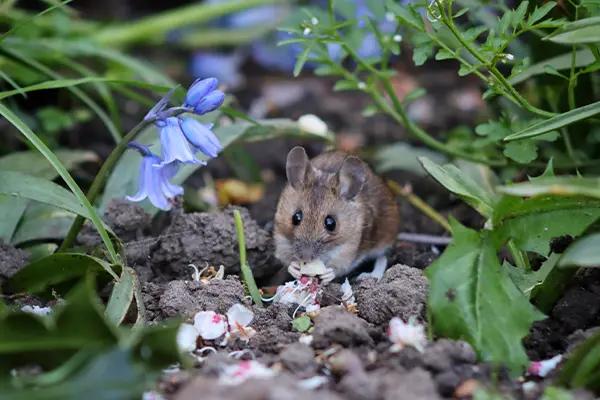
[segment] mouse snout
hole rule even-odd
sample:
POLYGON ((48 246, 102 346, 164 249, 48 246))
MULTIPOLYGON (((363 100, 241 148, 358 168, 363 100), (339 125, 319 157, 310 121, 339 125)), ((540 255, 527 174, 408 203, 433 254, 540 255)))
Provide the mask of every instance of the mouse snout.
POLYGON ((307 263, 313 261, 316 257, 317 253, 316 250, 316 246, 312 243, 304 242, 300 242, 295 247, 295 256, 298 261, 307 263))

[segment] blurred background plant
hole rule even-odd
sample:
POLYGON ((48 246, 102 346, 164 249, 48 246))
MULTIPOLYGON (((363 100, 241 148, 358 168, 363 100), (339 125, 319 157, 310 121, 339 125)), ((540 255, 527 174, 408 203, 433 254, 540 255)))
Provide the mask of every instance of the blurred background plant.
MULTIPOLYGON (((205 209, 232 203, 247 204, 279 195, 266 190, 270 177, 260 172, 268 147, 253 152, 243 143, 289 136, 359 152, 382 172, 409 171, 419 179, 428 174, 480 214, 484 223, 448 221, 405 187, 395 191, 452 233, 453 242, 427 272, 431 283, 429 309, 435 335, 469 340, 484 361, 508 366, 514 374, 521 373, 528 360, 521 342, 533 323, 550 310, 578 269, 600 265, 598 221, 600 214, 600 130, 599 126, 600 6, 596 0, 497 2, 462 0, 403 1, 347 0, 324 1, 218 0, 168 3, 112 0, 100 5, 84 2, 49 0, 27 3, 8 0, 0 3, 0 116, 0 239, 28 252, 31 263, 7 283, 12 292, 64 298, 48 320, 28 315, 0 303, 0 341, 1 369, 18 368, 43 353, 44 367, 57 369, 53 375, 19 375, 8 384, 14 391, 43 386, 54 393, 68 393, 72 385, 87 385, 97 369, 108 363, 121 366, 105 379, 118 387, 127 376, 129 394, 140 394, 151 375, 173 361, 174 327, 145 328, 140 286, 135 272, 123 263, 122 243, 98 216, 112 201, 137 192, 140 155, 124 149, 132 137, 158 155, 160 140, 152 123, 138 125, 149 109, 172 88, 173 103, 183 104, 186 92, 175 83, 217 77, 227 97, 222 108, 193 118, 210 125, 224 150, 221 158, 236 179, 216 179, 198 171, 200 164, 184 165, 171 182, 185 187, 185 209, 205 209), (335 102, 319 88, 309 98, 289 79, 292 74, 309 82, 317 81, 359 99, 363 115, 341 114, 349 121, 337 122, 333 111, 350 109, 350 101, 335 102), (84 218, 92 221, 106 248, 91 255, 54 251, 70 250, 84 218), (333 129, 348 129, 333 137, 327 128, 308 127, 295 119, 312 111, 324 117, 333 129), (412 76, 430 69, 444 77, 422 87, 412 76), (105 307, 99 305, 97 287, 110 280, 115 283, 105 307), (133 327, 121 328, 131 304, 138 306, 133 327), (160 358, 145 359, 140 349, 146 342, 160 358), (441 96, 450 81, 458 99, 441 96), (77 337, 83 344, 75 350, 69 342, 77 337), (379 132, 381 123, 395 135, 379 132), (443 99, 432 107, 431 97, 443 99), (48 294, 50 286, 62 289, 48 294)), ((565 385, 596 387, 600 344, 597 334, 570 361, 561 378, 565 385)), ((143 206, 153 214, 157 212, 147 201, 143 206)))

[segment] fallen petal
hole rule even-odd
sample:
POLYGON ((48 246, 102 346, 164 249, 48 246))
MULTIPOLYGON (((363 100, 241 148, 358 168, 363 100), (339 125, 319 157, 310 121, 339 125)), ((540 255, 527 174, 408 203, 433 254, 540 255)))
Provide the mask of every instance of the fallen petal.
POLYGON ((412 317, 407 324, 401 318, 393 317, 389 324, 388 335, 390 340, 393 344, 392 351, 398 351, 407 346, 411 346, 423 353, 427 340, 425 333, 424 325, 418 324, 412 317))
POLYGON ((198 330, 191 324, 184 323, 179 326, 176 338, 178 348, 180 352, 185 353, 194 351, 196 348, 197 339, 199 335, 198 330))
POLYGON ((224 367, 222 372, 219 377, 219 383, 225 385, 237 385, 250 378, 261 379, 269 378, 275 375, 275 372, 271 369, 254 360, 245 360, 233 365, 229 365, 224 367))
POLYGON ((203 311, 197 313, 194 318, 194 326, 198 331, 202 338, 208 340, 213 340, 222 336, 227 332, 227 322, 224 316, 213 311, 203 311))

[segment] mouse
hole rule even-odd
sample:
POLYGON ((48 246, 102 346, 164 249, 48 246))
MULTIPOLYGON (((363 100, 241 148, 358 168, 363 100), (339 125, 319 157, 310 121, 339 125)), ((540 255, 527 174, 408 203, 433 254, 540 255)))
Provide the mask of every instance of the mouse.
POLYGON ((375 259, 373 272, 360 275, 358 279, 368 277, 381 278, 387 267, 386 251, 393 245, 400 227, 400 216, 396 199, 381 177, 377 176, 366 163, 357 157, 341 151, 326 152, 310 160, 304 148, 297 146, 289 151, 286 162, 287 183, 279 198, 274 220, 275 255, 287 268, 290 275, 296 279, 300 279, 302 265, 318 260, 325 265, 325 269, 318 277, 322 284, 328 284, 335 279, 345 277, 364 261, 375 259))

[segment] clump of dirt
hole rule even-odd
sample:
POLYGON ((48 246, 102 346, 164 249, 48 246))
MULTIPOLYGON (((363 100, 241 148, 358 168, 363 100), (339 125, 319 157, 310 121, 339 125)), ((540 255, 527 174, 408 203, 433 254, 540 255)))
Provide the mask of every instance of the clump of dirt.
POLYGON ((314 339, 313 344, 315 348, 326 348, 334 343, 346 347, 350 347, 364 345, 373 345, 373 341, 368 332, 366 322, 355 315, 349 312, 344 308, 340 306, 330 306, 322 308, 314 320, 314 330, 312 334, 314 339))
MULTIPOLYGON (((127 242, 139 240, 148 235, 151 225, 151 216, 143 208, 136 204, 125 200, 117 199, 109 201, 103 217, 104 222, 108 225, 123 242, 127 242)), ((100 238, 94 227, 90 223, 86 223, 77 238, 78 242, 86 246, 96 246, 102 243, 100 238)))
POLYGON ((426 302, 428 283, 421 270, 403 265, 395 265, 386 271, 380 283, 373 279, 366 279, 360 280, 354 291, 358 306, 359 316, 369 322, 378 325, 386 323, 393 317, 400 317, 406 321, 412 317, 418 317, 425 320, 426 302))
POLYGON ((174 280, 165 285, 163 291, 158 300, 158 307, 160 310, 160 319, 182 316, 186 318, 192 318, 197 312, 210 310, 218 313, 225 314, 232 305, 245 302, 245 297, 244 290, 238 279, 214 279, 206 283, 195 281, 174 280))
MULTIPOLYGON (((233 216, 234 207, 228 207, 223 212, 176 214, 170 224, 156 240, 151 249, 150 262, 153 272, 164 280, 181 279, 190 276, 190 262, 201 267, 207 264, 216 266, 224 265, 226 273, 234 274, 239 272, 239 251, 233 216)), ((279 266, 273 256, 273 244, 271 238, 249 215, 247 209, 239 208, 243 219, 248 261, 252 268, 256 278, 271 275, 279 266)))
POLYGON ((600 325, 600 272, 590 269, 578 274, 561 297, 556 303, 549 314, 549 318, 534 323, 529 334, 524 341, 529 357, 534 360, 547 359, 566 351, 570 344, 569 336, 578 330, 586 330, 600 325))
POLYGON ((16 248, 8 244, 4 244, 0 239, 0 286, 28 263, 29 255, 25 251, 16 248))
POLYGON ((309 346, 302 343, 293 343, 286 346, 280 354, 280 358, 283 365, 289 372, 301 378, 308 378, 314 375, 317 371, 318 365, 315 359, 315 351, 309 346))

